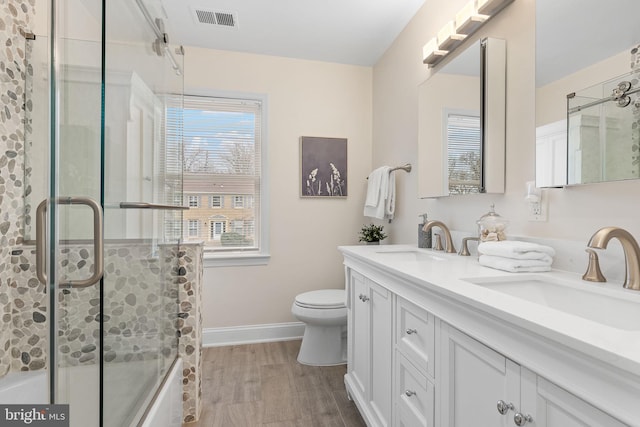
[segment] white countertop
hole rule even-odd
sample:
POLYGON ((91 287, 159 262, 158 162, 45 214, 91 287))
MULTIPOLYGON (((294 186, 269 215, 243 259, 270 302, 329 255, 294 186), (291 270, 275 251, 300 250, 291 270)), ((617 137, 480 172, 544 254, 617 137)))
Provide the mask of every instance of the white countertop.
POLYGON ((345 257, 372 264, 397 277, 431 291, 464 303, 546 338, 562 344, 623 370, 640 376, 640 292, 622 288, 621 284, 586 282, 577 274, 555 270, 543 273, 510 273, 481 266, 475 257, 465 257, 427 249, 421 249, 408 245, 362 245, 338 247, 345 257), (464 278, 497 277, 516 277, 523 274, 530 276, 545 276, 570 284, 574 284, 615 297, 638 303, 637 327, 632 326, 628 329, 621 329, 593 321, 536 303, 468 282, 464 278), (415 251, 429 255, 417 260, 405 259, 380 253, 392 251, 415 251))

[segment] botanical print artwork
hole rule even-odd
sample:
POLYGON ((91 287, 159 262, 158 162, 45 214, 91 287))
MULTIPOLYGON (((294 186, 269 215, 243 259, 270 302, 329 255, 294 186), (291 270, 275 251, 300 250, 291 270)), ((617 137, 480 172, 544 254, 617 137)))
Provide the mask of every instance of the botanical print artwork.
POLYGON ((301 197, 347 197, 347 138, 301 137, 301 197))

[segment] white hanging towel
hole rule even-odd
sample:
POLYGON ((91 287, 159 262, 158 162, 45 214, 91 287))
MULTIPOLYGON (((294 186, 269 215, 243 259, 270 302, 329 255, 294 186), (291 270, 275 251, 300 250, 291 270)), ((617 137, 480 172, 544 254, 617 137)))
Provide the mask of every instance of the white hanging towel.
POLYGON ((368 184, 364 210, 364 216, 380 219, 385 218, 386 204, 389 188, 389 166, 382 166, 371 172, 368 178, 368 184))
POLYGON ((395 200, 396 196, 395 191, 395 173, 388 173, 388 185, 386 198, 385 203, 385 218, 391 220, 394 218, 395 208, 395 200))

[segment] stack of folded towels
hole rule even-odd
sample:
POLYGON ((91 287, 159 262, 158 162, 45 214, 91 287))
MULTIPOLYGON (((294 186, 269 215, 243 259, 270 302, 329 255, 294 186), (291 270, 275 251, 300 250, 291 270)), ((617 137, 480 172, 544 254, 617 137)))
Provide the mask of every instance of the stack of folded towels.
POLYGON ((555 255, 555 250, 551 247, 529 242, 519 241, 493 241, 482 243, 477 247, 480 254, 479 263, 484 266, 510 272, 541 272, 550 271, 552 262, 555 255))

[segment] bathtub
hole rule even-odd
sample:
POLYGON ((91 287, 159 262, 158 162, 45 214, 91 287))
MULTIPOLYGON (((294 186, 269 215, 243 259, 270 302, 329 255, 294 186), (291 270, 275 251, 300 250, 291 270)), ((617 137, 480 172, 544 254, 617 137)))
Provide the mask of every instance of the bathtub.
MULTIPOLYGON (((72 402, 69 407, 70 411, 71 427, 89 427, 98 426, 96 416, 100 407, 93 393, 86 393, 86 387, 98 389, 99 385, 98 365, 90 365, 68 368, 64 368, 60 374, 60 387, 63 394, 72 402), (73 382, 67 382, 64 378, 69 378, 68 373, 64 372, 65 369, 73 369, 73 382)), ((149 407, 135 418, 143 417, 142 426, 149 427, 180 427, 182 418, 182 360, 178 359, 167 376, 162 388, 158 393, 153 403, 149 395, 149 407)), ((0 404, 45 404, 49 403, 48 394, 48 381, 47 370, 26 372, 11 372, 0 379, 0 404)))
POLYGON ((47 371, 41 370, 40 371, 20 372, 11 372, 0 379, 0 404, 22 404, 27 403, 40 404, 44 404, 48 403, 47 371))

